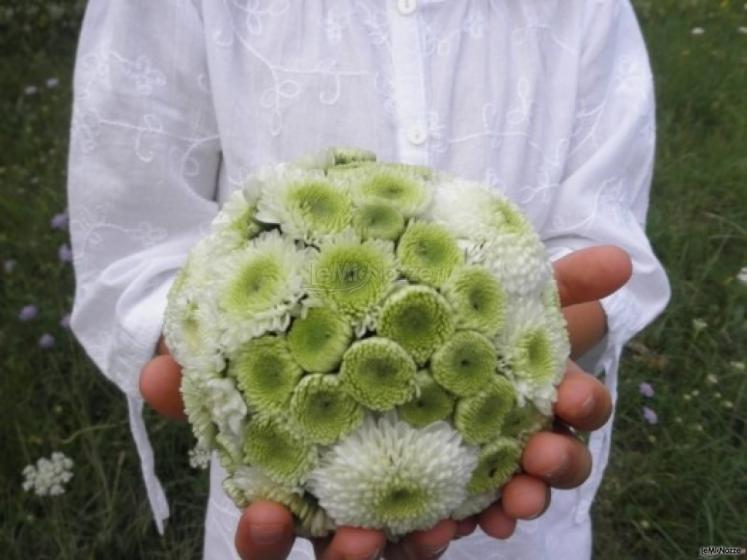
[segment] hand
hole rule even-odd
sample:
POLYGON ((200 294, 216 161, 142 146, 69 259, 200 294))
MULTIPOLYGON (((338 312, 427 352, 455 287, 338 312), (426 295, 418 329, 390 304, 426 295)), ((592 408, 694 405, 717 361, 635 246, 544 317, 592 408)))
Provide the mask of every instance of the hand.
MULTIPOLYGON (((521 461, 524 472, 513 477, 503 488, 502 499, 479 514, 463 521, 443 520, 430 530, 411 533, 396 544, 387 544, 383 532, 342 526, 332 537, 314 542, 317 555, 321 560, 368 559, 383 551, 390 560, 432 558, 441 554, 452 540, 470 534, 478 524, 488 535, 505 540, 513 533, 517 519, 532 519, 542 514, 549 505, 549 487, 572 488, 582 484, 591 471, 591 458, 586 446, 577 440, 566 426, 587 431, 597 429, 606 423, 612 411, 610 395, 602 383, 570 361, 565 376, 558 389, 558 397, 554 407, 557 422, 554 431, 535 434, 528 442, 521 461)), ((598 300, 620 288, 631 276, 631 263, 626 253, 616 247, 605 246, 586 249, 569 255, 555 263, 555 274, 570 336, 573 357, 581 355, 603 337, 606 329, 606 319, 598 300)), ((236 547, 242 557, 261 560, 286 558, 294 541, 292 515, 285 508, 272 502, 260 501, 249 506, 241 516, 236 535, 236 547)), ((183 419, 184 413, 179 388, 181 371, 161 340, 158 350, 159 355, 143 367, 140 379, 140 390, 147 402, 162 415, 183 419)))

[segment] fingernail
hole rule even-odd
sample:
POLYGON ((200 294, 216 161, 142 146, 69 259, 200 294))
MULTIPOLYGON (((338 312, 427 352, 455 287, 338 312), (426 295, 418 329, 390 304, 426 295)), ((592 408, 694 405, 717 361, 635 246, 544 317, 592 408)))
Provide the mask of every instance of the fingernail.
POLYGON ((549 481, 553 481, 564 475, 568 468, 570 464, 570 456, 568 453, 564 453, 560 462, 555 468, 550 470, 545 473, 544 477, 549 481))
POLYGON ((428 553, 428 558, 435 558, 439 556, 445 552, 449 545, 447 544, 445 545, 440 547, 436 549, 432 550, 428 553))
POLYGON ((253 541, 257 544, 274 544, 280 542, 284 535, 284 525, 280 524, 255 524, 250 526, 250 535, 253 541))
POLYGON ((582 402, 579 408, 581 413, 585 416, 590 415, 593 411, 595 403, 595 399, 593 393, 592 393, 582 402))

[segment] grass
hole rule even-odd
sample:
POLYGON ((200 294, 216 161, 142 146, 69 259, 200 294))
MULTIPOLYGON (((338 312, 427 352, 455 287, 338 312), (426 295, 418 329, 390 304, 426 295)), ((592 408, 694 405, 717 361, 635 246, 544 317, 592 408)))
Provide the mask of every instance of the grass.
MULTIPOLYGON (((639 0, 636 4, 652 56, 658 92, 658 156, 649 221, 650 239, 669 272, 674 295, 667 313, 631 344, 625 354, 611 461, 594 509, 596 557, 607 559, 661 559, 697 557, 698 547, 706 544, 745 545, 744 521, 747 517, 747 451, 745 447, 745 410, 747 403, 747 288, 736 280, 737 271, 747 264, 747 103, 747 37, 736 29, 747 24, 747 13, 741 3, 697 0, 639 0), (640 414, 644 404, 658 412, 659 424, 649 426, 640 414), (657 393, 652 399, 640 396, 637 384, 650 381, 657 393), (690 33, 696 25, 704 29, 702 36, 690 33)), ((18 261, 12 273, 0 272, 0 426, 0 449, 4 450, 0 483, 0 547, 4 558, 199 558, 207 478, 187 467, 188 429, 148 416, 173 514, 165 538, 158 537, 152 525, 121 394, 98 373, 59 321, 72 305, 73 282, 71 267, 57 259, 58 248, 67 241, 66 232, 50 229, 50 219, 65 208, 64 175, 70 100, 69 86, 81 1, 58 6, 30 0, 13 9, 0 7, 0 96, 2 143, 0 158, 0 259, 18 261), (59 449, 75 460, 75 475, 63 497, 42 499, 21 491, 22 467, 59 449), (41 311, 35 320, 20 323, 17 312, 26 304, 36 304, 41 311), (45 331, 56 337, 53 350, 38 349, 38 340, 45 331), (49 77, 59 78, 58 87, 45 86, 49 77), (27 95, 24 88, 34 85, 38 91, 27 95)))

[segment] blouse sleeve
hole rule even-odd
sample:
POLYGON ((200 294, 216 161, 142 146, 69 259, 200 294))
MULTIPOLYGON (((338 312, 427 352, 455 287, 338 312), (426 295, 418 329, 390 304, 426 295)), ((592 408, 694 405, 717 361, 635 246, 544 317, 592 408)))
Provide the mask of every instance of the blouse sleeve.
MULTIPOLYGON (((608 333, 604 340, 580 361, 588 370, 605 371, 605 383, 616 400, 617 370, 623 345, 659 315, 669 301, 670 289, 666 274, 651 247, 645 231, 655 148, 654 92, 651 71, 646 49, 636 17, 629 0, 589 0, 583 24, 575 124, 565 171, 549 226, 543 233, 549 252, 555 257, 592 245, 613 244, 626 250, 633 260, 633 276, 624 287, 601 301, 607 317, 608 333)), ((577 513, 579 517, 585 516, 600 482, 608 458, 612 420, 592 436, 590 444, 594 465, 591 477, 581 488, 581 505, 577 513)))
POLYGON ((161 330, 166 294, 190 247, 198 240, 218 209, 214 199, 220 155, 214 115, 209 93, 202 27, 196 7, 188 0, 90 0, 81 30, 74 76, 74 99, 68 174, 68 192, 76 287, 71 326, 74 333, 97 367, 126 394, 132 432, 141 460, 148 496, 160 532, 169 508, 154 472, 153 455, 144 426, 138 383, 139 370, 152 356, 161 330))

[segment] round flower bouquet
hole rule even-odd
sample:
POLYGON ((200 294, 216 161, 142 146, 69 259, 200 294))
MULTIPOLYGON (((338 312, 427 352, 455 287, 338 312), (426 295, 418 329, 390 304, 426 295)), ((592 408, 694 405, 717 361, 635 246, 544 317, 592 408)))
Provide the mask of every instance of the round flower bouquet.
POLYGON ((532 226, 506 198, 482 185, 422 167, 378 162, 373 153, 333 147, 320 155, 261 169, 242 190, 235 192, 215 219, 211 233, 194 247, 170 290, 164 330, 168 346, 183 368, 182 391, 186 412, 198 441, 192 457, 205 460, 215 450, 227 474, 223 488, 240 508, 260 498, 282 503, 294 513, 299 534, 320 537, 343 525, 385 530, 392 540, 411 531, 429 528, 445 518, 461 519, 480 511, 498 498, 499 489, 518 468, 523 445, 531 434, 545 427, 570 348, 549 260, 532 226))

